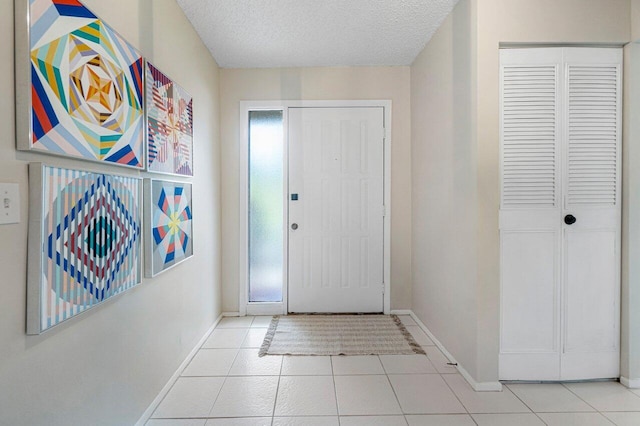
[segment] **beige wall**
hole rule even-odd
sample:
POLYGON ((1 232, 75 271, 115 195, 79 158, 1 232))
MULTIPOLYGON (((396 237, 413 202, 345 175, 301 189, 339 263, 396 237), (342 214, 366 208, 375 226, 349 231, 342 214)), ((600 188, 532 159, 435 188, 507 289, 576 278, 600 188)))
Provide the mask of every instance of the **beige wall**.
POLYGON ((603 43, 624 44, 630 39, 630 0, 481 0, 462 0, 412 66, 413 186, 413 223, 415 236, 413 244, 413 308, 477 382, 492 382, 498 379, 499 324, 499 236, 498 221, 499 199, 499 43, 603 43), (454 178, 458 178, 456 190, 468 193, 466 201, 453 191, 446 195, 454 178), (473 228, 456 228, 451 217, 462 217, 473 228), (443 165, 464 165, 464 169, 453 176, 443 165), (454 245, 447 239, 456 236, 460 242, 454 245), (465 65, 464 71, 455 68, 460 63, 465 65), (457 127, 470 128, 467 132, 457 127), (427 117, 422 111, 431 111, 427 117))
POLYGON ((478 218, 478 285, 478 381, 494 380, 497 376, 499 313, 499 244, 498 221, 499 195, 499 43, 504 42, 541 43, 627 43, 630 36, 630 0, 538 0, 534 2, 527 0, 484 0, 478 2, 478 86, 477 99, 478 121, 478 197, 479 201, 478 218))
POLYGON ((636 42, 640 41, 640 0, 631 0, 631 39, 636 42))
POLYGON ((461 0, 411 66, 412 158, 412 217, 413 238, 412 243, 413 311, 429 328, 453 355, 471 374, 475 376, 477 299, 477 254, 476 250, 477 208, 477 156, 474 130, 475 116, 475 35, 473 28, 475 9, 470 0, 461 0))
POLYGON ((640 309, 640 264, 637 260, 640 256, 640 166, 640 124, 637 119, 640 113, 640 43, 631 43, 625 47, 624 92, 623 147, 623 203, 622 244, 622 296, 621 347, 622 351, 621 364, 621 373, 623 377, 632 379, 640 380, 640 309))
POLYGON ((640 308, 640 264, 637 260, 640 256, 640 166, 640 123, 637 119, 640 114, 640 0, 632 0, 631 29, 633 42, 625 47, 624 89, 623 148, 623 192, 622 265, 622 298, 621 345, 622 349, 621 366, 621 375, 626 378, 640 383, 640 308))
POLYGON ((240 143, 239 104, 240 100, 345 100, 392 99, 391 208, 392 215, 391 234, 391 309, 409 309, 411 302, 411 192, 409 67, 346 67, 339 68, 249 69, 222 69, 220 84, 221 101, 222 157, 222 242, 224 249, 222 257, 223 269, 223 311, 238 312, 239 286, 238 282, 239 266, 239 149, 240 143))
POLYGON ((0 182, 14 182, 20 184, 22 216, 20 224, 0 226, 0 424, 59 425, 99 424, 128 425, 135 423, 190 351, 221 312, 220 262, 219 131, 218 68, 174 0, 115 0, 109 1, 83 0, 93 11, 117 30, 160 68, 186 88, 194 97, 195 128, 194 225, 194 258, 152 280, 145 279, 140 286, 40 336, 25 336, 25 313, 28 191, 27 166, 28 161, 42 161, 50 164, 132 175, 142 175, 134 171, 15 150, 13 63, 13 0, 0 0, 0 92, 4 95, 0 99, 0 182))

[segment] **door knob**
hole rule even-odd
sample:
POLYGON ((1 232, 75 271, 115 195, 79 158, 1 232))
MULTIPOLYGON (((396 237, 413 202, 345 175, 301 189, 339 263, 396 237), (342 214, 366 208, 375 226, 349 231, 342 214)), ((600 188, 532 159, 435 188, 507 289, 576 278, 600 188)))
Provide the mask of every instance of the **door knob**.
POLYGON ((298 225, 297 223, 293 223, 291 226, 292 231, 293 230, 297 230, 298 229, 298 225))
POLYGON ((576 217, 570 214, 564 217, 564 220, 565 224, 570 225, 574 224, 577 220, 576 217))

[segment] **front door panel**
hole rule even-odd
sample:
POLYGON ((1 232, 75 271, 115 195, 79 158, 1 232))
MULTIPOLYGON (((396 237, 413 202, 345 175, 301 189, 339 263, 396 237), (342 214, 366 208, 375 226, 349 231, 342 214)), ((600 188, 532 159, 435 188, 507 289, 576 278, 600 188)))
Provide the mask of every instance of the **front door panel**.
POLYGON ((289 116, 289 312, 383 312, 383 223, 384 141, 383 108, 290 108, 289 116))

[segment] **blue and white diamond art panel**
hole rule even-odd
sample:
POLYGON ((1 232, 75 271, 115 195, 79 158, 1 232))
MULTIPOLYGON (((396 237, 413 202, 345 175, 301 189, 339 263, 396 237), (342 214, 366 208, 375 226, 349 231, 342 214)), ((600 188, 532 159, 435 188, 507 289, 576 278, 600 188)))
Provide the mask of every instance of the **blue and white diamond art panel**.
POLYGON ((29 239, 30 251, 29 262, 38 262, 35 266, 30 264, 29 275, 29 314, 28 333, 38 334, 106 300, 131 288, 140 282, 140 241, 141 235, 140 180, 136 178, 95 173, 44 166, 38 163, 30 165, 30 182, 32 194, 39 195, 41 203, 31 203, 30 217, 40 219, 34 224, 38 229, 31 228, 29 239))

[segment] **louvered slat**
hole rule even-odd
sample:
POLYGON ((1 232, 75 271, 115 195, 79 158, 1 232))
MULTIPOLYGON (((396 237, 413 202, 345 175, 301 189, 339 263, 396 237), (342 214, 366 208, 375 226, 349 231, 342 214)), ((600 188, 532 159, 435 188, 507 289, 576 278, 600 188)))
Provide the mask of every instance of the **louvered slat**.
POLYGON ((556 202, 556 119, 557 67, 546 66, 503 66, 502 99, 502 208, 533 207, 554 207, 556 202))
POLYGON ((618 196, 617 191, 618 183, 617 169, 618 147, 618 70, 616 66, 601 66, 593 65, 585 66, 569 65, 567 69, 568 77, 568 101, 567 108, 568 132, 567 165, 568 169, 567 180, 567 205, 588 205, 615 206, 618 196))

